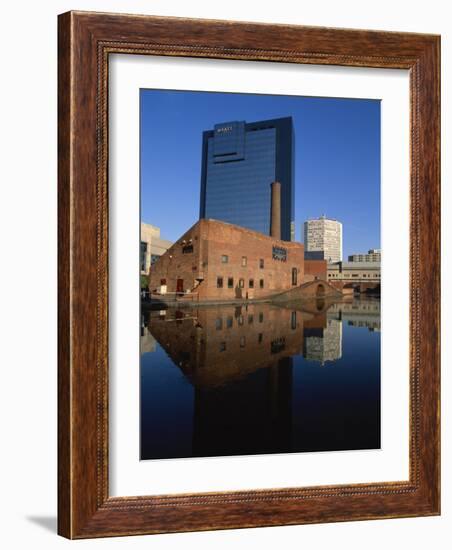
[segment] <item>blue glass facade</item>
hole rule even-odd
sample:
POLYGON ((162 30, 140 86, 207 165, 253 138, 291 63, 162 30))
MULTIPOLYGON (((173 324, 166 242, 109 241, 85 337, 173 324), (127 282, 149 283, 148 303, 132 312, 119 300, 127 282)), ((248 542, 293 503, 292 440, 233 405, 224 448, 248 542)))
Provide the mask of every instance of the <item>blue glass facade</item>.
POLYGON ((294 137, 292 117, 248 123, 241 121, 234 121, 215 125, 213 130, 205 131, 203 135, 202 169, 200 207, 200 218, 212 218, 241 226, 269 235, 270 229, 271 183, 278 180, 281 184, 281 235, 283 240, 293 240, 294 222, 294 137))

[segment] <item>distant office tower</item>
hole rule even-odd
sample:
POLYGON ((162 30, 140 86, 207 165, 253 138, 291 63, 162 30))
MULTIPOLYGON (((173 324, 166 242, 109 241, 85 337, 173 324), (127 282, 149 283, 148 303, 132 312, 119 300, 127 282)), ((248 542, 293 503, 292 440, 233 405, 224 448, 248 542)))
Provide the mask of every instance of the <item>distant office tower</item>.
POLYGON ((323 259, 329 262, 337 262, 342 261, 342 224, 335 220, 329 219, 324 216, 319 217, 321 218, 309 220, 304 223, 304 233, 305 255, 305 259, 323 259))
POLYGON ((355 254, 348 256, 348 262, 381 262, 381 249, 370 249, 367 254, 355 254))
POLYGON ((200 206, 200 218, 216 219, 264 233, 270 235, 271 183, 277 180, 281 185, 281 239, 288 241, 295 239, 294 212, 294 132, 291 117, 247 123, 243 121, 228 122, 215 125, 213 130, 203 131, 201 187, 200 206))

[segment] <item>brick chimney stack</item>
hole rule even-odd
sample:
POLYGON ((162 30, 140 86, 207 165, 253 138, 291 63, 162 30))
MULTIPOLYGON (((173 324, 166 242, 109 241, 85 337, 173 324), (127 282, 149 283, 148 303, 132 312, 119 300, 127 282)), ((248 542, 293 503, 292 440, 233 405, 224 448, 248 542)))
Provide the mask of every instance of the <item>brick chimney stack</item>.
POLYGON ((281 184, 276 181, 271 183, 271 209, 270 232, 270 236, 276 239, 281 240, 281 184))

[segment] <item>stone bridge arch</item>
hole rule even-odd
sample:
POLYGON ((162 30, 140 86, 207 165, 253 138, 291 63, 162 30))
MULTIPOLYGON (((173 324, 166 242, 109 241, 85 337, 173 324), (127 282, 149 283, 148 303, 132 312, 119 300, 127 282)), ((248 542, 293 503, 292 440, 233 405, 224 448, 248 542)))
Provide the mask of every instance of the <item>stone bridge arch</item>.
POLYGON ((315 299, 322 300, 326 298, 342 297, 342 292, 326 281, 322 280, 315 280, 303 284, 297 287, 274 296, 273 299, 277 301, 285 301, 305 299, 315 299))

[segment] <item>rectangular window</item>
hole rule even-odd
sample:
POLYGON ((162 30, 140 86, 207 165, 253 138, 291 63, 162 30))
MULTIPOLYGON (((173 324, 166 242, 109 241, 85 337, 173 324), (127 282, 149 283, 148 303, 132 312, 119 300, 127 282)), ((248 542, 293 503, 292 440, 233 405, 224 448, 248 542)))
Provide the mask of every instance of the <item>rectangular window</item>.
POLYGON ((241 336, 240 339, 240 347, 243 348, 244 348, 246 344, 246 340, 245 336, 241 336))
POLYGON ((259 315, 259 322, 262 323, 264 319, 264 315, 263 312, 260 312, 259 315))
POLYGON ((239 279, 239 288, 244 288, 244 279, 239 279))
POLYGON ((217 288, 223 288, 223 277, 217 277, 217 288))
POLYGON ((258 343, 262 343, 263 339, 263 333, 259 333, 258 336, 258 343))
POLYGON ((252 324, 254 320, 254 318, 252 314, 249 314, 248 317, 248 324, 252 324))
POLYGON ((229 257, 228 259, 228 255, 222 255, 221 258, 221 262, 224 263, 228 263, 229 257))
POLYGON ((260 259, 259 262, 259 268, 263 269, 264 267, 264 259, 260 259))
POLYGON ((264 287, 264 279, 260 279, 260 280, 259 284, 261 289, 265 288, 264 287))
POLYGON ((182 253, 184 254, 193 253, 193 246, 194 245, 190 244, 182 247, 182 253))
POLYGON ((296 311, 292 311, 291 314, 291 329, 294 330, 297 328, 297 313, 296 311))
POLYGON ((292 268, 292 286, 297 286, 297 268, 292 268))
POLYGON ((222 320, 222 318, 217 318, 215 322, 216 330, 221 330, 223 325, 222 320))
POLYGON ((226 342, 221 342, 220 344, 219 351, 222 352, 226 351, 226 342))
POLYGON ((247 265, 247 257, 243 256, 242 259, 242 267, 246 267, 247 265))
POLYGON ((234 284, 234 281, 232 277, 229 277, 228 280, 228 288, 233 288, 234 284))
POLYGON ((228 316, 226 322, 227 329, 228 328, 232 328, 233 324, 233 318, 232 316, 228 316))
POLYGON ((254 288, 254 281, 253 279, 249 279, 249 288, 252 289, 254 288))

